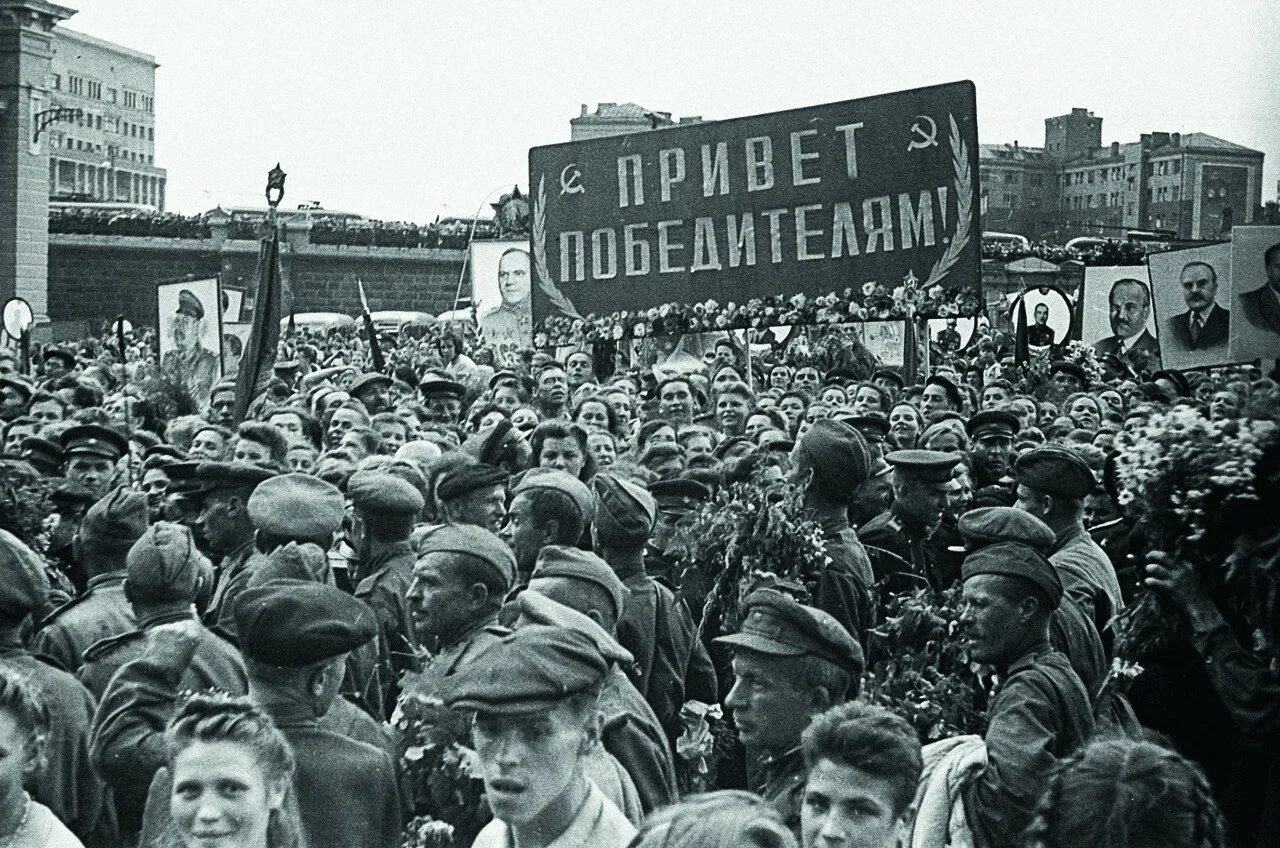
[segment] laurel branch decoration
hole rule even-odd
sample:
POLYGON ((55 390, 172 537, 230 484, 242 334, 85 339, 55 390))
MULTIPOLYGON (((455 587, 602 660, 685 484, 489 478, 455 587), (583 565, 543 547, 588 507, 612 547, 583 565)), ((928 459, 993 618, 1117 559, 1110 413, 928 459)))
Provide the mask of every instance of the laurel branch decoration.
POLYGON ((570 300, 553 284, 547 263, 545 243, 546 231, 546 198, 544 173, 539 180, 538 193, 533 212, 532 235, 535 265, 538 276, 539 288, 559 313, 570 318, 577 319, 582 318, 570 300))
POLYGON ((967 148, 959 130, 954 114, 950 115, 950 143, 956 180, 957 202, 957 225, 955 235, 947 249, 934 265, 922 288, 926 289, 942 280, 960 258, 960 254, 971 238, 972 198, 972 175, 967 156, 967 148))

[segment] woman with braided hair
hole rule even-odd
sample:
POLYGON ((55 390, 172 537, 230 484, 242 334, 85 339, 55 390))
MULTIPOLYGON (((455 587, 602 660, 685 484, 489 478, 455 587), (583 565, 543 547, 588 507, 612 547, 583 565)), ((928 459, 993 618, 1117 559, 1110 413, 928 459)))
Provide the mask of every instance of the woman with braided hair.
POLYGON ((305 842, 291 787, 295 764, 291 746, 270 717, 247 698, 196 694, 180 705, 166 732, 172 790, 169 799, 170 825, 157 844, 169 848, 303 848, 305 842))
POLYGON ((1178 754, 1153 742, 1123 738, 1097 739, 1068 758, 1053 775, 1027 833, 1026 844, 1035 848, 1225 848, 1228 844, 1223 821, 1202 770, 1178 754))

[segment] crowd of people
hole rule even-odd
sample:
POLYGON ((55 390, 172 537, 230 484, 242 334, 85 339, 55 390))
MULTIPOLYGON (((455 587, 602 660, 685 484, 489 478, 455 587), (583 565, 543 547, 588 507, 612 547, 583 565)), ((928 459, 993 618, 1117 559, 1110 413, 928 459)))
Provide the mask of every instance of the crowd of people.
POLYGON ((29 367, 0 350, 0 843, 27 846, 499 846, 589 848, 1042 846, 1046 848, 1274 846, 1280 842, 1280 665, 1260 647, 1280 642, 1280 616, 1251 618, 1216 594, 1204 569, 1280 574, 1280 437, 1272 426, 1253 455, 1250 521, 1235 527, 1229 563, 1194 563, 1158 546, 1140 500, 1125 497, 1117 467, 1128 438, 1161 415, 1181 409, 1210 421, 1280 422, 1280 387, 1255 364, 1200 372, 1121 373, 1066 357, 1027 370, 990 337, 939 355, 915 384, 893 369, 818 366, 778 354, 752 355, 725 338, 693 373, 626 365, 600 351, 530 352, 501 363, 475 337, 440 326, 425 337, 382 338, 377 353, 353 330, 294 335, 283 340, 268 391, 247 405, 230 378, 202 398, 185 397, 145 342, 116 357, 113 339, 38 348, 29 367), (942 637, 960 644, 988 682, 977 732, 937 740, 906 719, 899 705, 862 697, 888 612, 901 597, 959 591, 958 629, 942 637), (703 580, 733 563, 691 564, 691 530, 747 489, 798 503, 821 565, 803 582, 750 573, 732 587, 734 614, 712 608, 727 593, 703 580), (1142 671, 1126 661, 1125 612, 1145 603, 1161 611, 1176 634, 1142 671))

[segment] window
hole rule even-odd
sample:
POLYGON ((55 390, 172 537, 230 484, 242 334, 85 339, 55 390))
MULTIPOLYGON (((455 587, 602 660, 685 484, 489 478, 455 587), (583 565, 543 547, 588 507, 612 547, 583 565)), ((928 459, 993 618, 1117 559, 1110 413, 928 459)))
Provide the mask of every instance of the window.
POLYGON ((127 90, 124 93, 124 105, 128 108, 137 108, 138 104, 138 94, 127 90))
POLYGON ((148 141, 154 141, 154 127, 147 127, 147 135, 148 141))
POLYGON ((990 174, 989 170, 983 168, 980 172, 980 178, 983 183, 989 180, 990 174))
POLYGON ((1180 201, 1180 187, 1176 185, 1171 188, 1171 200, 1175 202, 1180 201))
POLYGON ((1172 161, 1172 173, 1176 175, 1181 172, 1181 160, 1176 159, 1172 161))
POLYGON ((68 87, 70 94, 78 96, 82 96, 84 92, 84 80, 81 78, 73 75, 68 77, 68 87))
POLYGON ((118 91, 114 88, 107 88, 107 99, 110 103, 114 104, 118 102, 118 91))
POLYGON ((1094 171, 1091 170, 1087 172, 1087 180, 1088 184, 1093 184, 1095 176, 1094 171))
POLYGON ((52 74, 51 85, 52 89, 60 91, 62 88, 62 80, 61 75, 57 74, 52 74))
POLYGON ((103 129, 103 119, 102 115, 94 116, 95 123, 95 127, 98 131, 103 129))
POLYGON ((86 85, 87 96, 93 99, 101 100, 102 90, 101 82, 88 81, 86 85))

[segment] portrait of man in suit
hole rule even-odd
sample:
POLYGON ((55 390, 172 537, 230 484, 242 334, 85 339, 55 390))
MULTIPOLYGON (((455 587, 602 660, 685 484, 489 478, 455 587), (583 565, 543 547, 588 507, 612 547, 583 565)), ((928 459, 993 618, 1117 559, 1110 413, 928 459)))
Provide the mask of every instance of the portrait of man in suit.
POLYGON ((1267 247, 1263 257, 1265 283, 1257 289, 1242 292, 1239 296, 1239 308, 1245 319, 1256 329, 1280 337, 1280 242, 1267 247))
POLYGON ((1112 336, 1102 338, 1094 344, 1094 349, 1099 357, 1114 355, 1132 365, 1146 366, 1155 369, 1161 368, 1158 341, 1147 329, 1147 323, 1151 313, 1151 294, 1146 284, 1137 279, 1127 277, 1116 280, 1111 288, 1109 296, 1109 318, 1112 336))
POLYGON ((1194 351, 1226 347, 1228 342, 1229 320, 1229 310, 1217 305, 1218 279, 1217 271, 1207 262, 1197 260, 1186 263, 1181 272, 1179 280, 1186 310, 1165 318, 1162 330, 1162 338, 1166 344, 1183 350, 1194 351))
POLYGON ((1047 303, 1038 303, 1034 309, 1034 323, 1027 327, 1027 335, 1028 345, 1034 347, 1048 347, 1054 343, 1055 335, 1054 329, 1048 325, 1050 311, 1047 303))

